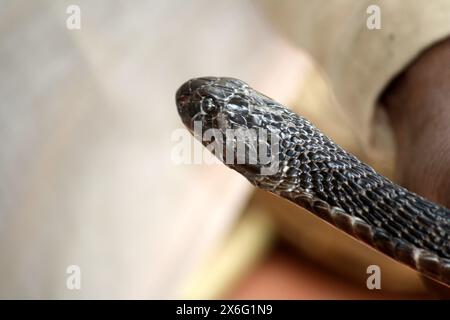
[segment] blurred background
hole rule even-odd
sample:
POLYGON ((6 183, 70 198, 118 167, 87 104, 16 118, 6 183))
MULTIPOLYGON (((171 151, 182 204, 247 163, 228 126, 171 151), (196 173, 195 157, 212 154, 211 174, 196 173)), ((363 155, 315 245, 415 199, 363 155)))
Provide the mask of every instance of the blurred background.
MULTIPOLYGON (((240 176, 220 165, 200 165, 178 164, 173 161, 174 131, 183 127, 176 111, 173 94, 184 81, 198 76, 228 76, 240 78, 259 90, 318 122, 319 127, 348 149, 367 159, 353 127, 345 125, 345 108, 340 108, 325 76, 314 60, 274 22, 270 1, 159 1, 50 1, 0 0, 0 142, 0 298, 105 298, 157 298, 405 298, 430 297, 415 273, 335 231, 307 213, 270 195, 257 192, 240 176), (371 291, 366 288, 366 267, 371 264, 381 265, 384 279, 382 290, 371 291), (70 290, 67 286, 69 265, 79 266, 81 273, 81 290, 70 290), (70 4, 80 7, 81 29, 68 29, 66 23, 71 14, 66 11, 70 4), (324 113, 334 121, 319 122, 324 113)), ((356 10, 365 22, 365 5, 356 10)), ((322 20, 319 6, 313 14, 322 20)))

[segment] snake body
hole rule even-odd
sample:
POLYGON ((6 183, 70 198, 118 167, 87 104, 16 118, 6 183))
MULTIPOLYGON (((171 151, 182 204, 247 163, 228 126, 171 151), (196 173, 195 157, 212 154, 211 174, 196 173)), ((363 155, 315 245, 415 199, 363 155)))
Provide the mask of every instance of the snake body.
MULTIPOLYGON (((226 165, 242 174, 255 186, 278 195, 304 208, 343 231, 398 261, 439 282, 450 285, 450 210, 432 202, 392 182, 344 150, 322 133, 306 119, 289 110, 277 102, 253 89, 241 80, 230 78, 205 77, 189 80, 180 87, 176 94, 177 108, 182 120, 189 130, 193 133, 195 120, 200 123, 202 130, 215 129, 224 134, 230 129, 262 129, 277 138, 276 157, 278 161, 278 168, 270 174, 261 174, 261 169, 266 165, 261 162, 251 163, 226 163, 226 165)), ((235 154, 239 137, 234 137, 230 147, 235 154)), ((211 142, 200 139, 205 146, 211 142)), ((267 144, 274 143, 267 138, 267 144)))

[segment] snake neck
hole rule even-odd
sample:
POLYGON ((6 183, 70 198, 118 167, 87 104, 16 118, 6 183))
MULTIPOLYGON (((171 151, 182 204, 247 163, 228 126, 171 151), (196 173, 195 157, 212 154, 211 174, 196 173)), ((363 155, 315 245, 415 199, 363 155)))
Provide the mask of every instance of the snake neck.
MULTIPOLYGON (((257 186, 282 196, 304 207, 314 209, 316 203, 320 215, 324 210, 341 212, 348 216, 350 220, 358 220, 387 237, 398 240, 406 245, 423 250, 444 259, 450 259, 450 210, 429 201, 395 184, 338 146, 305 119, 289 112, 298 130, 293 133, 286 128, 281 136, 279 155, 280 167, 275 175, 255 177, 251 181, 257 186)), ((351 226, 341 226, 332 221, 330 222, 347 232, 351 226)))

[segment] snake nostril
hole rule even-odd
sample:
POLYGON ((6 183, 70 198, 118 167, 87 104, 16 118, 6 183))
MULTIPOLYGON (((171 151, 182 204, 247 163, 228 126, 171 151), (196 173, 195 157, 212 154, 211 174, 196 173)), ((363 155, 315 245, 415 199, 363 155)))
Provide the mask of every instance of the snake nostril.
POLYGON ((178 104, 183 101, 190 96, 192 92, 189 81, 187 82, 186 82, 177 90, 176 95, 176 100, 177 104, 178 104))
POLYGON ((189 97, 185 95, 181 95, 177 100, 178 104, 180 108, 184 108, 188 105, 189 101, 189 97))

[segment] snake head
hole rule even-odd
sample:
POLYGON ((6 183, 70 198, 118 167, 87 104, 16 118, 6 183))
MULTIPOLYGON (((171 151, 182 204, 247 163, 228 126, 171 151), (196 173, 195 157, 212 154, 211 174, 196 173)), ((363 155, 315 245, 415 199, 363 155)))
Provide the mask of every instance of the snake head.
POLYGON ((176 94, 176 103, 179 114, 184 124, 194 136, 210 149, 212 137, 216 144, 213 153, 225 164, 241 173, 253 183, 264 171, 280 153, 278 149, 281 136, 280 123, 283 119, 283 115, 288 116, 287 110, 271 99, 253 89, 243 81, 232 78, 203 77, 189 80, 180 87, 176 94))
POLYGON ((197 122, 201 125, 202 130, 215 129, 225 130, 233 127, 232 116, 237 115, 237 111, 242 111, 244 105, 240 103, 236 105, 241 110, 235 110, 234 115, 232 106, 233 98, 241 92, 245 91, 248 85, 238 79, 228 78, 203 77, 189 80, 182 85, 178 90, 176 94, 176 102, 178 111, 181 118, 186 127, 192 132, 194 129, 194 123, 197 122))

